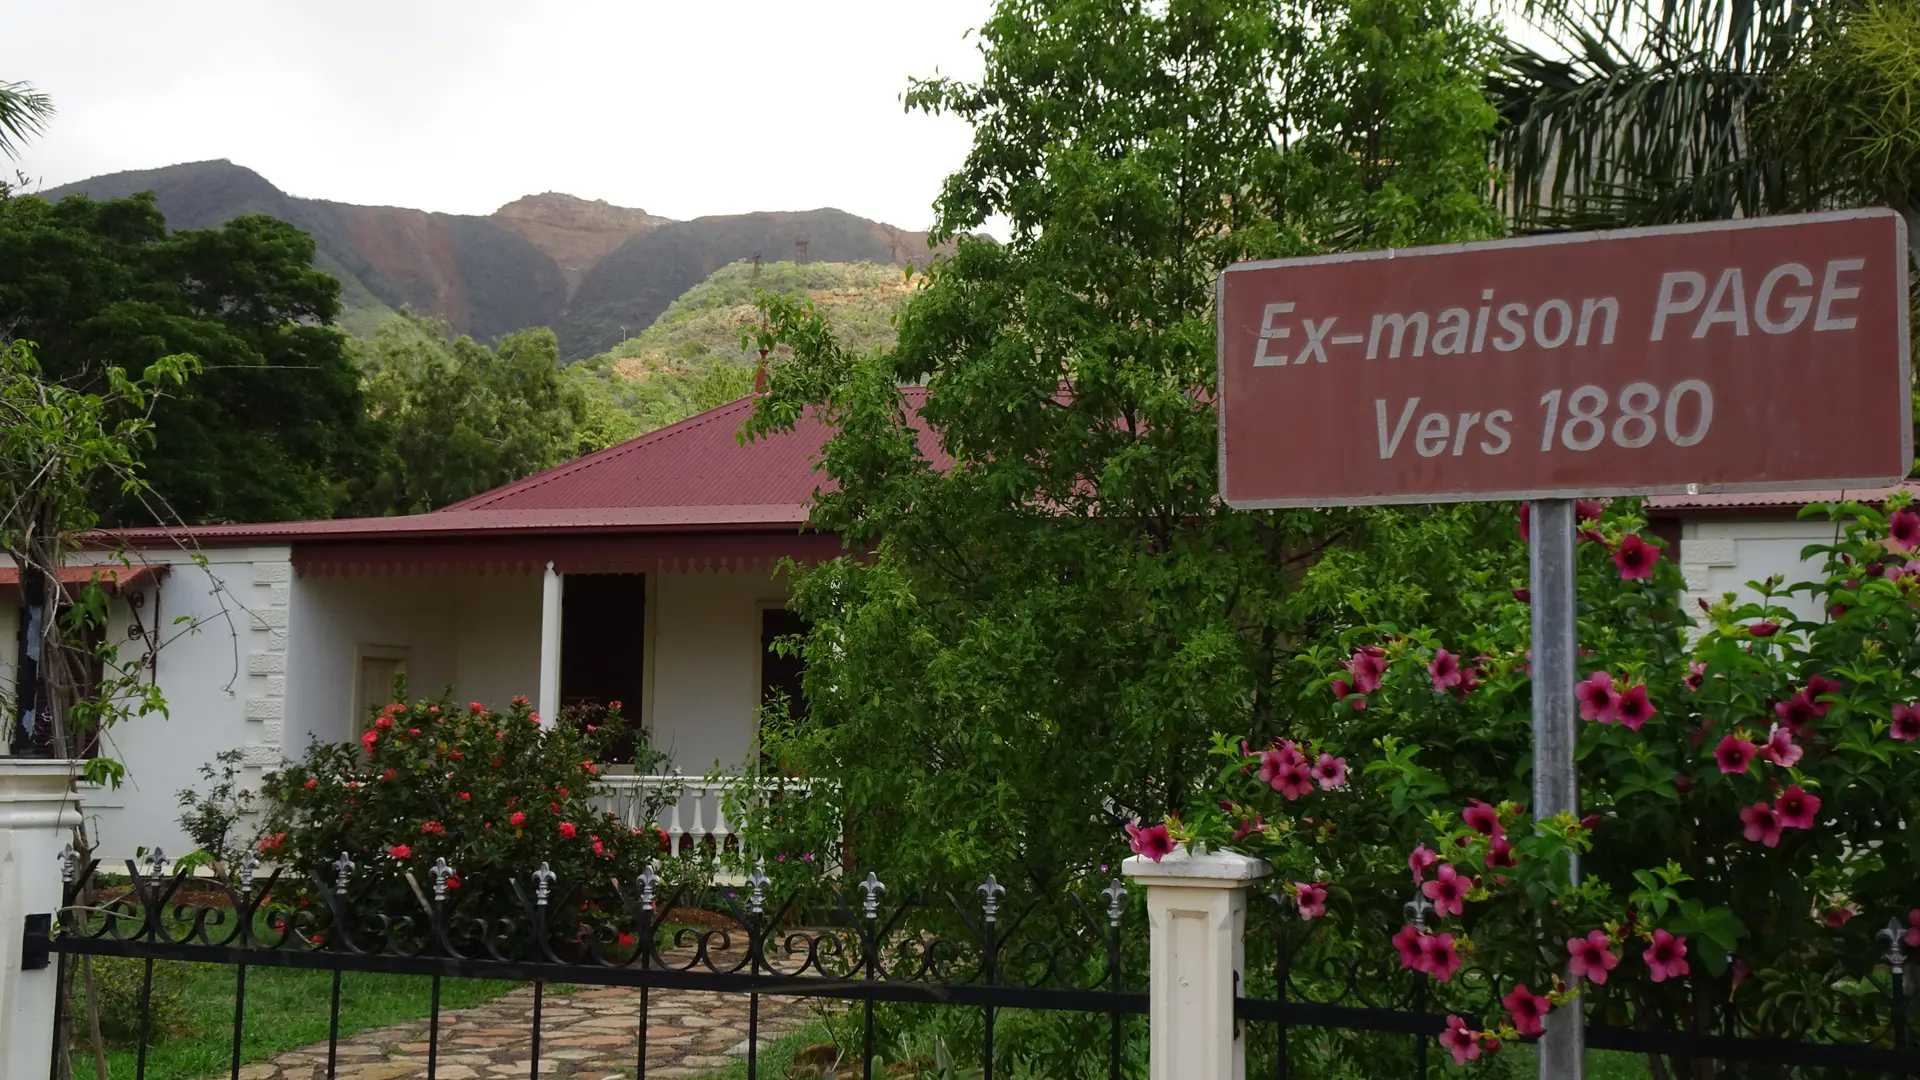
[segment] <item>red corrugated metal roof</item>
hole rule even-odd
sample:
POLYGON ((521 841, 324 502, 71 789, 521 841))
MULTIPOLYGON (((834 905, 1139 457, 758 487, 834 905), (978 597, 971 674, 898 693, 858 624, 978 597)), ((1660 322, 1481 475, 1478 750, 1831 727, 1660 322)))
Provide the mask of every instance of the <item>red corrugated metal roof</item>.
POLYGON ((1920 482, 1908 481, 1894 487, 1857 489, 1818 489, 1786 491, 1719 494, 1650 496, 1647 501, 1648 511, 1663 513, 1691 511, 1732 511, 1743 510, 1766 511, 1770 517, 1784 511, 1790 515, 1808 504, 1847 501, 1882 503, 1892 494, 1903 491, 1920 496, 1920 482))
MULTIPOLYGON (((806 522, 813 495, 832 482, 812 469, 833 429, 809 415, 790 432, 741 443, 736 434, 754 408, 748 397, 430 513, 403 516, 274 523, 196 526, 185 530, 133 529, 111 535, 132 544, 188 539, 202 544, 279 543, 291 541, 460 537, 502 533, 655 532, 798 530, 806 522)), ((939 464, 948 461, 924 426, 920 430, 921 452, 939 464)), ((908 407, 916 413, 925 391, 916 387, 904 389, 908 407)))

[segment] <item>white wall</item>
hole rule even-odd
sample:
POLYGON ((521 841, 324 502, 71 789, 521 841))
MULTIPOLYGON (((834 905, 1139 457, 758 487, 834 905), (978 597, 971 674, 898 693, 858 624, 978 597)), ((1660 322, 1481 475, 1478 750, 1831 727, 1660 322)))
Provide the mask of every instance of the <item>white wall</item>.
MULTIPOLYGON (((1759 600, 1758 593, 1747 584, 1779 573, 1787 585, 1824 576, 1819 562, 1802 563, 1800 553, 1808 545, 1834 542, 1835 524, 1829 521, 1706 518, 1683 521, 1680 555, 1688 589, 1686 603, 1690 611, 1698 612, 1695 598, 1717 603, 1725 592, 1735 592, 1740 603, 1759 600)), ((1823 614, 1818 603, 1802 593, 1783 603, 1803 619, 1818 620, 1823 614)))
POLYGON ((297 761, 311 741, 340 742, 352 737, 355 707, 353 700, 359 646, 405 650, 410 697, 433 697, 456 678, 457 595, 465 580, 448 577, 410 577, 296 578, 293 583, 287 736, 283 752, 297 761))
MULTIPOLYGON (((538 696, 542 577, 538 574, 466 578, 459 584, 456 600, 456 616, 448 625, 456 639, 455 697, 461 701, 478 701, 494 709, 504 708, 517 694, 534 699, 538 696)), ((422 684, 419 691, 438 693, 439 683, 430 689, 422 684)))
POLYGON ((756 738, 760 679, 761 609, 785 601, 789 591, 784 577, 764 571, 732 573, 663 573, 650 576, 648 598, 651 663, 646 714, 657 746, 672 753, 674 764, 689 775, 702 775, 718 761, 724 770, 740 767, 756 738))

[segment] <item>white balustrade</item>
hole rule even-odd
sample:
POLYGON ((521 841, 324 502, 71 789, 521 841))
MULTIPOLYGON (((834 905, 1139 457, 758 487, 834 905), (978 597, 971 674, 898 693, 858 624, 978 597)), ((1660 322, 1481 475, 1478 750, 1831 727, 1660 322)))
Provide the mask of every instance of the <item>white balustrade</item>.
POLYGON ((735 823, 729 819, 726 804, 732 792, 754 797, 779 792, 799 793, 810 789, 810 782, 783 778, 765 779, 746 777, 692 778, 677 773, 644 775, 626 774, 602 774, 596 804, 616 815, 632 829, 652 824, 664 832, 672 855, 681 855, 708 850, 708 840, 716 856, 732 842, 737 844, 735 823), (648 822, 650 804, 654 809, 653 820, 648 822))

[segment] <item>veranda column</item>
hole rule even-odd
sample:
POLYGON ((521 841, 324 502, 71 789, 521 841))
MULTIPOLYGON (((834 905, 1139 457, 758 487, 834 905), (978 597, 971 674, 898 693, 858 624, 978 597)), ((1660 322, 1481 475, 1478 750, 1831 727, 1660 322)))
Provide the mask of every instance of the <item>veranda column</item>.
POLYGON ((1180 849, 1156 863, 1136 855, 1124 861, 1123 873, 1145 885, 1150 938, 1150 1080, 1244 1080, 1245 1043, 1233 1014, 1244 963, 1244 925, 1249 884, 1270 873, 1264 861, 1233 853, 1189 853, 1180 849))
POLYGON ((552 561, 545 565, 542 586, 539 686, 536 704, 541 723, 549 727, 556 723, 560 702, 560 654, 562 646, 562 631, 563 579, 555 570, 552 561))
POLYGON ((24 925, 28 915, 52 915, 62 900, 62 869, 57 857, 81 819, 73 787, 76 762, 0 757, 0 1077, 42 1078, 50 1074, 58 969, 51 963, 34 971, 22 970, 24 925))

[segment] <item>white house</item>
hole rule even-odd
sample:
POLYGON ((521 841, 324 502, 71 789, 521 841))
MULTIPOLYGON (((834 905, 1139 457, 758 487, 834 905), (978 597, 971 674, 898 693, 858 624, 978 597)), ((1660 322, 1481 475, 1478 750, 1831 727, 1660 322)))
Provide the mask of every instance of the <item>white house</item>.
MULTIPOLYGON (((798 697, 797 663, 769 653, 768 642, 797 628, 780 562, 829 558, 843 550, 838 537, 804 530, 809 502, 822 479, 812 469, 829 429, 808 421, 792 434, 741 444, 735 434, 753 406, 749 398, 431 513, 412 516, 132 531, 124 537, 137 572, 123 571, 110 629, 126 658, 148 652, 171 714, 125 723, 110 732, 111 752, 129 771, 119 790, 85 790, 83 808, 96 823, 103 857, 123 859, 144 843, 180 853, 192 848, 178 827, 177 791, 198 785, 197 769, 223 749, 242 748, 251 776, 300 756, 310 740, 351 741, 402 673, 413 697, 450 694, 496 706, 525 693, 548 719, 565 703, 619 701, 689 778, 740 766, 754 747, 761 700, 775 690, 798 697)), ((716 791, 692 788, 673 811, 683 832, 713 832, 719 810, 716 791)), ((0 605, 0 641, 23 640, 17 604, 0 605)), ((10 648, 0 660, 0 683, 11 683, 18 660, 10 648)))

